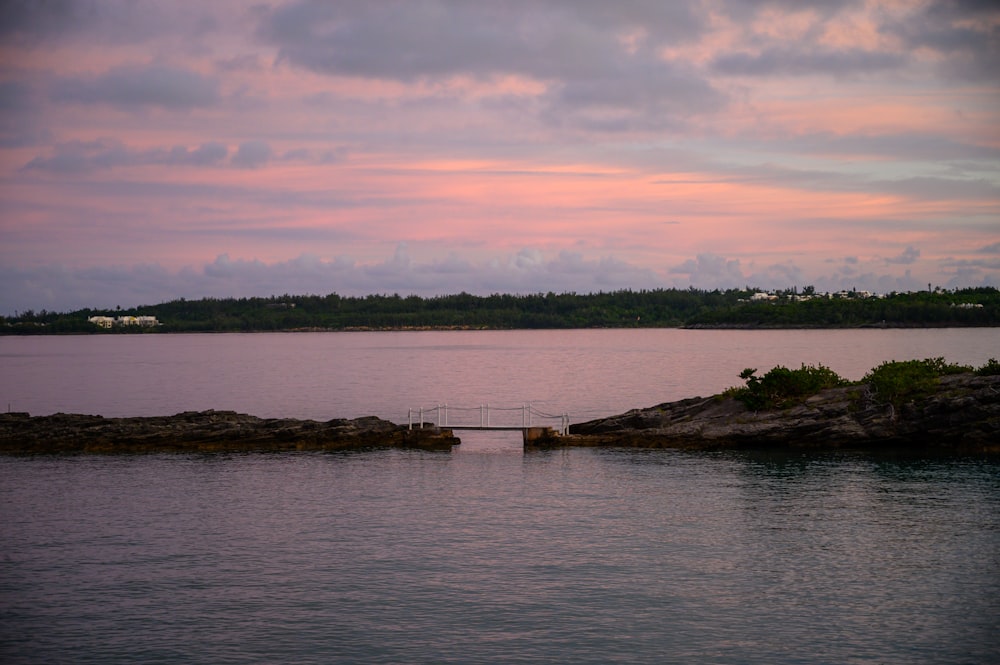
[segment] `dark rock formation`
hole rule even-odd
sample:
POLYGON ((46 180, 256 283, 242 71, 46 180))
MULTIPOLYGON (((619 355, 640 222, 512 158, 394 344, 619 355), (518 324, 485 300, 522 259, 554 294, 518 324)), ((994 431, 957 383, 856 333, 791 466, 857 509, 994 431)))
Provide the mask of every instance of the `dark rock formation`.
POLYGON ((339 450, 363 448, 390 447, 450 450, 459 441, 450 431, 431 427, 413 430, 378 418, 337 419, 324 422, 292 419, 263 419, 233 411, 186 412, 166 417, 109 418, 88 415, 64 414, 32 417, 25 413, 0 413, 0 454, 134 453, 315 450, 339 450))
POLYGON ((929 452, 1000 453, 1000 376, 978 376, 970 373, 942 377, 935 393, 895 406, 879 401, 868 386, 858 385, 825 390, 794 407, 754 412, 736 400, 719 396, 683 400, 571 426, 569 436, 560 438, 559 445, 601 446, 668 447, 699 449, 751 448, 828 449, 904 449, 929 452))

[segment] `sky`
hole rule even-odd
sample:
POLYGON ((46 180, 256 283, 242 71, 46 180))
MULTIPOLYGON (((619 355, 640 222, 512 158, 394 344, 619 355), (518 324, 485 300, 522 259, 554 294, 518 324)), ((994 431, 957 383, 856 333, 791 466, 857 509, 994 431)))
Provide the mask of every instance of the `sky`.
POLYGON ((993 0, 615 0, 294 0, 254 3, 226 0, 8 0, 0 4, 0 313, 127 307, 185 298, 321 294, 579 293, 660 288, 801 288, 894 291, 1000 285, 1000 4, 993 0))

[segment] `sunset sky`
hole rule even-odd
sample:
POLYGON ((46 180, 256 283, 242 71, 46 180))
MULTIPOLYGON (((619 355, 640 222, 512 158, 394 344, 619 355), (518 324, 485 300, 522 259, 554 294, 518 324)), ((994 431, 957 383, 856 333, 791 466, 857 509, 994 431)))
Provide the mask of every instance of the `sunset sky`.
POLYGON ((233 1, 17 0, 0 3, 0 313, 151 304, 176 298, 298 294, 587 292, 665 287, 857 288, 881 292, 1000 284, 1000 4, 994 0, 693 0, 689 2, 577 0, 351 0, 248 3, 233 1))

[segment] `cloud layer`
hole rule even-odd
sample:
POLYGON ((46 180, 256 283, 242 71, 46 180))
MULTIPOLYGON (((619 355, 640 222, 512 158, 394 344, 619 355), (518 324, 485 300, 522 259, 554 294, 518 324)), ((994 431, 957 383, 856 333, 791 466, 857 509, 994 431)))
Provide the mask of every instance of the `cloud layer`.
POLYGON ((625 2, 412 0, 346 1, 292 0, 253 6, 231 0, 184 8, 150 1, 64 0, 5 3, 0 11, 0 311, 132 304, 172 298, 301 292, 402 293, 585 291, 621 288, 815 285, 880 290, 1000 283, 995 251, 1000 225, 1000 12, 995 3, 950 0, 901 3, 884 0, 625 2))

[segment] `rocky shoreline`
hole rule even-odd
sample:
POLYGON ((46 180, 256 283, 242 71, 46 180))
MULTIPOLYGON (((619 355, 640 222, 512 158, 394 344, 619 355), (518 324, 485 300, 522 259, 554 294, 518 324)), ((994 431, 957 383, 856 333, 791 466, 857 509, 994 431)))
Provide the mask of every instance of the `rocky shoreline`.
POLYGON ((630 411, 620 415, 572 425, 567 436, 549 441, 550 446, 605 446, 659 448, 664 447, 703 450, 746 449, 828 450, 835 449, 896 450, 933 453, 1000 454, 1000 376, 979 376, 971 373, 943 376, 934 393, 896 406, 878 401, 868 385, 855 385, 824 390, 799 405, 787 408, 752 412, 741 402, 728 397, 693 398, 630 411))
POLYGON ((59 414, 33 417, 26 413, 0 413, 0 454, 15 455, 50 454, 78 454, 246 452, 329 451, 374 448, 412 448, 428 450, 449 450, 460 441, 450 431, 431 427, 413 429, 374 417, 321 421, 288 419, 266 419, 230 411, 209 410, 157 417, 111 418, 91 415, 59 414))
MULTIPOLYGON (((942 376, 934 392, 896 405, 880 401, 868 385, 858 384, 824 390, 789 408, 752 411, 737 399, 720 395, 685 399, 570 426, 568 435, 550 434, 526 442, 526 448, 591 447, 676 448, 694 450, 880 450, 938 454, 1000 454, 1000 376, 983 376, 969 373, 942 376)), ((450 430, 429 426, 413 429, 374 417, 324 421, 264 418, 228 411, 209 410, 158 417, 112 418, 91 415, 59 414, 33 417, 26 413, 0 413, 0 455, 236 452, 327 451, 375 448, 410 448, 447 451, 461 442, 450 430)))

